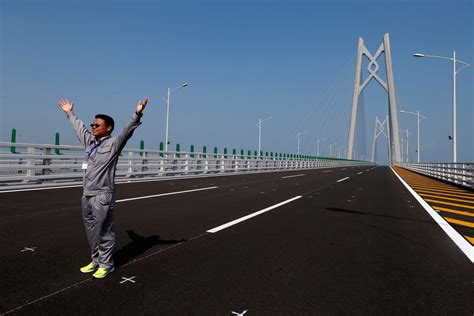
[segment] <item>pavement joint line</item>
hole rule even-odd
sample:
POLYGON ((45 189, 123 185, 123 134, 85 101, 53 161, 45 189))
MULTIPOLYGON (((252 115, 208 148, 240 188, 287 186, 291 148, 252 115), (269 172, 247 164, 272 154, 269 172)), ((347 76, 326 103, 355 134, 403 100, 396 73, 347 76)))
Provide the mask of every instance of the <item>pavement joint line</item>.
POLYGON ((406 188, 415 198, 426 211, 435 221, 448 236, 456 245, 468 258, 474 264, 474 247, 468 243, 468 241, 461 236, 448 222, 444 219, 426 202, 412 189, 394 169, 390 165, 390 168, 395 175, 406 188))
POLYGON ((347 177, 337 180, 337 182, 341 182, 346 180, 350 178, 351 177, 347 177))
POLYGON ((15 308, 5 312, 4 315, 12 313, 17 311, 25 307, 36 303, 45 299, 53 296, 60 293, 72 288, 76 287, 84 283, 90 282, 93 279, 89 278, 78 282, 66 287, 54 292, 41 297, 32 301, 26 303, 15 308))
POLYGON ((281 178, 283 179, 297 177, 304 176, 307 174, 299 174, 297 175, 285 176, 281 178))
POLYGON ((164 196, 180 194, 208 190, 215 189, 219 188, 216 186, 212 186, 214 187, 208 187, 196 189, 180 191, 165 193, 153 195, 144 196, 140 197, 131 198, 116 200, 116 203, 130 201, 144 199, 159 197, 164 196))
POLYGON ((173 245, 156 251, 143 257, 138 258, 131 261, 121 266, 122 268, 146 259, 148 259, 148 258, 166 251, 180 246, 193 240, 197 239, 206 235, 208 235, 207 233, 203 233, 199 235, 198 235, 181 242, 177 243, 173 245))
POLYGON ((302 197, 303 196, 297 196, 279 203, 261 210, 250 214, 232 221, 208 230, 205 232, 211 233, 215 233, 222 230, 235 225, 241 222, 242 222, 259 215, 274 209, 286 204, 290 203, 302 197))

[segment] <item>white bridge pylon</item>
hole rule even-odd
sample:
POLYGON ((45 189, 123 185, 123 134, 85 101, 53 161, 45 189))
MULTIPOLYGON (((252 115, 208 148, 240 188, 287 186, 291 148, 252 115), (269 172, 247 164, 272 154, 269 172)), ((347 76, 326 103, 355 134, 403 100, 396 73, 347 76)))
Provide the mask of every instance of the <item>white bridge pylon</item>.
POLYGON ((388 93, 388 120, 387 118, 388 129, 389 157, 390 163, 396 163, 401 161, 399 140, 398 133, 398 125, 397 110, 391 57, 389 33, 384 34, 384 41, 373 56, 365 46, 363 38, 359 37, 356 64, 354 86, 354 91, 352 101, 352 108, 349 133, 349 138, 347 155, 347 159, 352 159, 353 157, 355 129, 360 95, 363 90, 374 77, 379 83, 388 93), (387 82, 384 81, 376 74, 380 67, 376 60, 383 54, 384 52, 385 58, 386 72, 387 82), (370 75, 365 80, 361 85, 362 72, 361 74, 362 60, 363 55, 369 60, 369 64, 367 68, 370 75))
MULTIPOLYGON (((372 147, 371 162, 375 163, 376 159, 376 155, 377 141, 378 137, 382 134, 384 135, 387 140, 387 144, 388 144, 389 136, 389 131, 388 116, 381 122, 376 115, 374 130, 372 147)), ((390 158, 390 146, 388 146, 388 155, 390 158)))

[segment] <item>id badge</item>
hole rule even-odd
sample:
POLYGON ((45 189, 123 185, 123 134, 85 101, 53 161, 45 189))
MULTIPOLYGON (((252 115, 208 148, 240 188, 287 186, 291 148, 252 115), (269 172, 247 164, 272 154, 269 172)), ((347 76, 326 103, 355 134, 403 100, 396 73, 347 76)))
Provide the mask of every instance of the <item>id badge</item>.
POLYGON ((88 165, 87 162, 83 162, 82 165, 82 170, 86 170, 88 165))

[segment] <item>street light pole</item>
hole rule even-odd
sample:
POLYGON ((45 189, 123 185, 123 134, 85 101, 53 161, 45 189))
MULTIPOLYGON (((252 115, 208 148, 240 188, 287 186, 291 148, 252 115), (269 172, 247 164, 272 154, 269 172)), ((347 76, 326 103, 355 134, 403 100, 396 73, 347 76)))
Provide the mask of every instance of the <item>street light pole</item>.
POLYGON ((165 152, 169 151, 168 150, 168 146, 169 140, 168 141, 169 129, 169 116, 170 98, 170 94, 175 91, 177 90, 185 87, 188 86, 188 83, 183 83, 183 84, 173 90, 170 90, 170 88, 167 89, 167 96, 166 101, 165 99, 167 106, 166 119, 166 123, 165 142, 165 152))
POLYGON ((306 133, 308 133, 308 131, 305 131, 301 133, 299 132, 298 131, 297 138, 297 153, 299 156, 300 152, 300 136, 306 133))
POLYGON ((257 125, 259 129, 258 144, 258 157, 260 157, 261 149, 261 128, 262 122, 265 122, 263 121, 268 120, 272 118, 273 117, 268 117, 268 118, 261 120, 263 119, 259 119, 259 123, 257 125))
POLYGON ((317 156, 320 157, 320 141, 324 141, 327 139, 325 138, 321 139, 318 139, 317 142, 317 156))
POLYGON ((453 163, 457 163, 457 139, 456 116, 456 75, 464 68, 471 66, 471 65, 462 61, 456 59, 456 53, 454 49, 452 58, 434 55, 428 55, 417 53, 412 56, 417 57, 425 57, 434 58, 445 59, 449 60, 453 62, 453 116, 452 137, 452 157, 453 163), (458 69, 456 63, 460 63, 464 65, 458 69))
POLYGON ((420 114, 419 110, 418 109, 416 113, 402 110, 400 110, 401 113, 405 113, 415 115, 417 116, 417 163, 420 163, 420 149, 421 151, 420 144, 420 122, 422 119, 426 119, 426 117, 420 114))
POLYGON ((401 139, 402 143, 401 150, 402 148, 402 155, 401 153, 402 161, 403 163, 403 157, 405 154, 406 161, 404 161, 408 163, 409 157, 409 131, 408 129, 404 130, 402 129, 397 130, 400 132, 404 132, 406 133, 406 151, 407 152, 403 153, 403 142, 405 141, 402 137, 401 139))
POLYGON ((335 143, 330 143, 329 146, 329 157, 332 157, 332 146, 336 144, 337 144, 337 142, 335 143))

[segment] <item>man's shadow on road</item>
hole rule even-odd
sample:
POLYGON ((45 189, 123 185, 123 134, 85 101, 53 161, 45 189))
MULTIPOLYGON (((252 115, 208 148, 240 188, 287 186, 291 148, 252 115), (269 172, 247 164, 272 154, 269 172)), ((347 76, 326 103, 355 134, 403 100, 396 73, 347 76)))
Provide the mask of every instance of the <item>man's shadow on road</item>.
POLYGON ((163 240, 158 236, 154 235, 146 237, 141 236, 136 233, 132 230, 127 230, 127 233, 131 240, 131 242, 124 246, 119 250, 115 252, 114 257, 115 265, 117 268, 126 264, 132 261, 148 250, 158 245, 162 245, 182 243, 187 241, 186 239, 176 240, 163 240))

